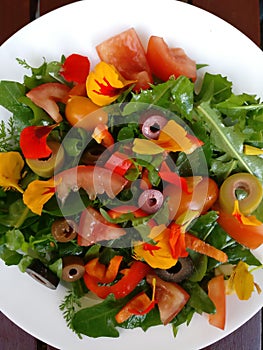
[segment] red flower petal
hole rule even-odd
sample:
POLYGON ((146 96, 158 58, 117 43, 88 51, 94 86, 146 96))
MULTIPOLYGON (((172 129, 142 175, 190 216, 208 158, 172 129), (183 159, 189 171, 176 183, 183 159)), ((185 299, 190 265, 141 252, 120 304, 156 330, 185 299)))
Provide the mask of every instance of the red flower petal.
POLYGON ((84 83, 85 83, 87 77, 89 73, 90 68, 90 64, 89 59, 85 56, 84 56, 77 54, 71 54, 71 55, 67 57, 63 65, 62 64, 62 69, 60 73, 67 81, 71 82, 75 82, 79 84, 84 83))
POLYGON ((20 147, 25 158, 32 159, 46 158, 51 155, 52 151, 47 144, 47 138, 50 133, 58 124, 48 126, 30 126, 23 129, 20 136, 20 147))

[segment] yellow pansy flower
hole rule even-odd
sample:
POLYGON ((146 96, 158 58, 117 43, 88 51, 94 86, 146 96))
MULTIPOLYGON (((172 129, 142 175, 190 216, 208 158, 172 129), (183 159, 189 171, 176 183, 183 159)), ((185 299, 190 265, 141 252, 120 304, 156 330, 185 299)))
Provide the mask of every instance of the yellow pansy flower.
POLYGON ((93 71, 88 75, 86 83, 86 87, 88 96, 95 104, 99 106, 103 106, 108 105, 116 100, 125 89, 136 81, 125 80, 113 65, 107 63, 102 61, 96 65, 93 71))
POLYGON ((0 186, 4 188, 4 190, 14 189, 22 193, 24 193, 23 192, 22 188, 18 185, 18 183, 21 178, 21 172, 24 166, 24 161, 22 157, 19 152, 3 152, 5 153, 0 153, 0 186))
POLYGON ((55 185, 54 178, 52 178, 46 181, 38 180, 36 180, 32 181, 28 186, 23 195, 23 200, 25 205, 34 213, 38 215, 41 215, 44 204, 54 195, 55 191, 55 185))
POLYGON ((227 282, 227 290, 228 294, 235 292, 240 300, 248 300, 251 296, 252 293, 254 289, 254 278, 252 274, 248 271, 248 266, 245 262, 241 261, 240 261, 234 269, 228 281, 227 282))
POLYGON ((170 245, 170 229, 165 226, 164 224, 153 227, 148 237, 152 240, 148 242, 137 242, 133 250, 134 258, 137 260, 143 260, 152 267, 155 268, 168 269, 175 265, 178 259, 173 258, 170 245))

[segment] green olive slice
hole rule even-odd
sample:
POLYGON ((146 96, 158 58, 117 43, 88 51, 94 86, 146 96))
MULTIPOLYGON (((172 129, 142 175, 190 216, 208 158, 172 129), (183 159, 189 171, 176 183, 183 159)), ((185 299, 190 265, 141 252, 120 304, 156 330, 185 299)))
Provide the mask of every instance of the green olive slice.
POLYGON ((73 282, 79 279, 83 276, 85 272, 85 268, 83 260, 80 257, 76 256, 67 256, 63 258, 63 260, 62 279, 67 282, 73 282))
POLYGON ((240 211, 245 215, 249 215, 255 210, 256 210, 262 200, 263 196, 263 188, 261 183, 254 175, 247 173, 237 173, 227 178, 223 183, 220 188, 219 195, 219 205, 224 211, 228 213, 232 213, 234 209, 234 202, 238 199, 240 211), (237 190, 241 190, 245 192, 244 198, 240 199, 237 198, 237 190))
POLYGON ((61 144, 55 141, 48 141, 47 143, 50 148, 51 148, 52 152, 51 156, 49 158, 45 159, 26 159, 26 162, 33 172, 42 177, 46 178, 50 177, 54 174, 54 170, 60 169, 64 161, 64 150, 61 144))

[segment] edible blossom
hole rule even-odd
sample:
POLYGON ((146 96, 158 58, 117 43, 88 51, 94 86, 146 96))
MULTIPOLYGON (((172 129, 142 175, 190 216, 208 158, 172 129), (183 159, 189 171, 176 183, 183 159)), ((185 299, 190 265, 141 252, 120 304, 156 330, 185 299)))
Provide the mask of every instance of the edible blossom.
POLYGON ((154 226, 151 230, 149 236, 149 242, 136 242, 133 252, 134 258, 137 260, 143 260, 149 265, 154 268, 159 268, 166 269, 170 268, 176 264, 179 256, 174 257, 171 248, 170 234, 171 230, 162 224, 163 225, 154 226))
POLYGON ((117 99, 125 89, 135 82, 130 80, 125 80, 113 65, 106 63, 102 61, 95 66, 94 71, 90 72, 87 79, 86 83, 86 87, 88 96, 96 105, 101 106, 109 105, 117 99))
POLYGON ((165 151, 169 151, 176 152, 181 151, 187 154, 191 153, 197 148, 203 145, 202 141, 191 135, 180 125, 173 120, 169 120, 160 132, 159 136, 157 140, 152 139, 152 140, 143 139, 135 138, 133 146, 133 151, 139 154, 147 154, 152 155, 161 153, 165 151))
POLYGON ((234 205, 234 209, 232 215, 241 223, 245 225, 258 226, 262 225, 262 222, 260 221, 253 215, 246 216, 243 214, 242 213, 239 208, 239 204, 238 200, 235 200, 234 205))
POLYGON ((26 206, 34 213, 38 215, 41 215, 44 204, 47 203, 50 198, 54 195, 55 191, 55 183, 54 178, 52 178, 46 181, 38 180, 36 180, 32 181, 28 186, 23 195, 23 201, 26 206))
POLYGON ((52 152, 51 148, 47 144, 47 138, 51 132, 58 124, 55 124, 47 126, 29 126, 24 128, 21 133, 20 138, 20 146, 23 154, 25 158, 30 159, 35 159, 46 158, 50 156, 52 152))
POLYGON ((24 193, 23 192, 22 188, 18 185, 18 183, 21 178, 21 173, 24 166, 24 161, 22 157, 19 152, 3 152, 5 153, 0 153, 0 186, 5 190, 14 189, 22 193, 24 193))
POLYGON ((234 292, 235 292, 240 300, 247 300, 250 298, 255 286, 259 293, 261 292, 260 290, 254 282, 254 278, 252 274, 248 269, 248 265, 244 262, 243 261, 239 261, 237 265, 233 270, 227 282, 227 293, 230 294, 234 292))

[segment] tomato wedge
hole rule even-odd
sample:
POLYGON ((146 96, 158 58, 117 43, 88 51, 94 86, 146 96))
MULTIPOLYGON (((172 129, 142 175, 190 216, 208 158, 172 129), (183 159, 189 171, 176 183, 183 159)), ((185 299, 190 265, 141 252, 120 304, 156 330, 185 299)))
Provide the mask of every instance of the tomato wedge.
POLYGON ((30 100, 38 106, 44 109, 53 120, 57 123, 61 122, 63 119, 59 112, 59 108, 56 102, 63 102, 67 98, 70 88, 64 84, 58 83, 45 83, 34 88, 29 91, 26 95, 30 100))
POLYGON ((165 325, 172 321, 175 316, 180 312, 187 302, 189 300, 190 296, 182 287, 177 284, 173 282, 168 282, 164 281, 156 275, 152 274, 148 274, 146 277, 147 282, 151 285, 154 278, 156 281, 156 292, 155 296, 157 301, 158 306, 162 323, 165 325))
POLYGON ((141 89, 147 89, 152 81, 151 71, 146 58, 145 51, 141 42, 134 28, 131 28, 108 39, 97 46, 96 49, 101 60, 113 65, 125 79, 130 80, 136 80, 137 82, 134 88, 135 91, 139 91, 141 89))
POLYGON ((91 207, 87 207, 82 213, 80 219, 78 235, 78 244, 81 246, 89 246, 97 242, 108 240, 116 239, 122 236, 127 232, 122 228, 115 224, 110 223, 95 209, 91 207))
POLYGON ((146 56, 151 70, 153 74, 161 80, 166 81, 172 76, 176 78, 179 76, 185 76, 195 81, 196 79, 196 65, 195 61, 189 58, 186 54, 183 49, 179 48, 169 48, 163 38, 156 36, 151 36, 148 43, 147 51, 146 56))
POLYGON ((55 175, 55 179, 57 184, 56 189, 57 197, 61 200, 62 204, 66 199, 70 191, 76 191, 80 188, 83 188, 88 194, 90 199, 93 200, 95 199, 97 194, 101 194, 105 193, 111 198, 115 198, 118 193, 124 188, 128 181, 124 178, 118 174, 114 173, 107 169, 97 166, 88 165, 88 166, 83 165, 79 165, 79 166, 65 170, 55 175))
POLYGON ((221 227, 225 230, 227 234, 237 241, 239 243, 251 249, 255 249, 259 247, 263 242, 263 224, 258 226, 246 225, 242 223, 235 217, 231 214, 224 211, 218 206, 215 206, 215 210, 217 210, 219 214, 217 221, 221 227))
POLYGON ((214 326, 223 330, 224 330, 225 326, 226 312, 226 303, 224 278, 223 274, 218 276, 214 277, 208 282, 208 295, 214 304, 216 308, 216 313, 214 314, 210 314, 209 317, 209 323, 214 326))

